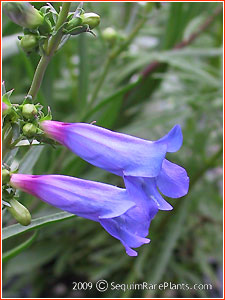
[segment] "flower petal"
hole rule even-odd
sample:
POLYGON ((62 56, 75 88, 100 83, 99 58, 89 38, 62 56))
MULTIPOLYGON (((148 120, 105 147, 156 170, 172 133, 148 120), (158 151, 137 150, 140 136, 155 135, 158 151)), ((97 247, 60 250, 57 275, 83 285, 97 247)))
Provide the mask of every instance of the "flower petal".
POLYGON ((179 150, 182 145, 183 140, 182 131, 180 125, 175 125, 170 131, 169 133, 162 138, 157 141, 156 143, 166 143, 167 145, 167 152, 175 152, 179 150))
MULTIPOLYGON (((149 211, 150 217, 151 218, 153 218, 155 213, 154 209, 153 209, 155 205, 159 210, 172 210, 173 208, 167 201, 163 199, 157 188, 156 182, 155 178, 135 178, 130 177, 129 180, 129 185, 128 182, 127 177, 124 177, 124 181, 127 189, 130 194, 137 195, 136 199, 141 199, 138 201, 142 201, 143 202, 138 205, 145 208, 144 209, 149 211), (135 190, 135 185, 138 185, 138 181, 139 183, 139 193, 145 194, 145 197, 138 197, 138 193, 137 188, 135 190), (144 201, 148 204, 144 204, 142 199, 146 199, 144 201), (146 205, 148 205, 148 208, 146 208, 146 205)), ((133 198, 131 199, 135 201, 133 198)))
POLYGON ((135 248, 139 247, 143 244, 149 243, 151 241, 145 237, 148 235, 148 234, 151 221, 154 217, 158 211, 157 204, 153 201, 149 201, 148 195, 145 193, 141 187, 143 182, 142 183, 142 178, 124 176, 125 184, 129 195, 132 201, 136 202, 136 206, 135 206, 122 215, 118 217, 106 220, 101 218, 100 222, 103 227, 114 237, 120 240, 124 246, 128 255, 132 256, 136 256, 137 252, 130 248, 135 248))
POLYGON ((67 176, 55 175, 41 175, 37 176, 33 175, 17 174, 13 174, 11 178, 11 183, 14 187, 19 188, 38 197, 49 204, 82 217, 90 219, 95 221, 99 221, 99 218, 110 218, 119 216, 135 205, 135 203, 131 201, 127 191, 124 189, 101 183, 79 179, 67 176))
POLYGON ((129 224, 127 221, 125 214, 121 216, 116 218, 110 219, 101 219, 100 223, 106 231, 110 233, 110 235, 111 235, 116 238, 119 239, 124 246, 126 250, 126 253, 130 256, 137 256, 137 252, 130 248, 135 248, 139 247, 143 244, 146 244, 150 242, 150 240, 146 238, 143 238, 131 233, 129 228, 129 224))
POLYGON ((157 185, 160 191, 166 196, 173 198, 178 198, 183 196, 187 194, 189 187, 189 178, 185 169, 165 159, 163 162, 162 169, 159 175, 156 180, 157 181, 157 185))

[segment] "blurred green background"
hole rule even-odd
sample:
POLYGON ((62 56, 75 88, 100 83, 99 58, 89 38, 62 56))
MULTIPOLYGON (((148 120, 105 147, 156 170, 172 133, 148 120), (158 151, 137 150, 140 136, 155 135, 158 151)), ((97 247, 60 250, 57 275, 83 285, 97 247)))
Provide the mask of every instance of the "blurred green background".
MULTIPOLYGON (((150 232, 151 243, 138 249, 139 256, 135 258, 127 256, 121 244, 107 233, 100 225, 88 220, 75 217, 59 220, 56 224, 48 223, 48 216, 56 214, 58 210, 31 196, 21 193, 20 201, 30 210, 33 219, 47 217, 41 228, 5 239, 3 243, 3 253, 25 242, 32 236, 29 247, 21 245, 22 252, 3 263, 3 298, 18 297, 155 297, 222 297, 222 115, 222 62, 222 13, 214 13, 223 3, 203 2, 157 3, 149 14, 145 15, 145 5, 137 2, 103 3, 84 3, 85 12, 95 12, 101 16, 100 26, 94 30, 97 37, 84 33, 70 39, 53 58, 47 70, 37 101, 43 105, 46 112, 50 105, 54 120, 76 122, 83 121, 88 122, 97 121, 97 125, 151 140, 158 139, 164 135, 176 124, 182 125, 184 140, 181 151, 168 155, 170 160, 184 167, 188 172, 190 179, 190 192, 185 198, 168 200, 174 207, 173 211, 159 211, 151 225, 150 232), (195 290, 176 289, 154 290, 109 290, 100 294, 96 289, 73 291, 73 282, 90 282, 94 284, 100 279, 120 283, 139 283, 143 282, 156 283, 171 282, 175 284, 212 284, 212 289, 202 288, 195 290), (92 107, 90 102, 112 46, 108 46, 102 37, 102 31, 109 25, 126 37, 137 28, 134 38, 114 59, 108 69, 102 85, 92 107), (185 47, 173 49, 175 45, 190 38, 197 31, 197 37, 189 42, 185 47), (213 18, 213 22, 203 30, 202 25, 213 18), (33 237, 35 230, 39 232, 33 237)), ((12 163, 14 167, 20 164, 21 172, 37 174, 64 174, 123 186, 122 179, 88 164, 61 146, 55 148, 48 145, 42 147, 20 147, 12 163)), ((28 57, 18 46, 17 36, 22 30, 3 15, 3 78, 7 90, 15 89, 12 98, 13 103, 21 103, 28 90, 39 58, 38 54, 33 54, 28 57)), ((15 222, 7 211, 3 211, 3 227, 12 226, 15 222)), ((75 10, 79 3, 73 2, 71 11, 75 10)), ((44 3, 34 2, 35 7, 40 8, 44 3)), ((61 3, 52 3, 57 10, 61 3)))

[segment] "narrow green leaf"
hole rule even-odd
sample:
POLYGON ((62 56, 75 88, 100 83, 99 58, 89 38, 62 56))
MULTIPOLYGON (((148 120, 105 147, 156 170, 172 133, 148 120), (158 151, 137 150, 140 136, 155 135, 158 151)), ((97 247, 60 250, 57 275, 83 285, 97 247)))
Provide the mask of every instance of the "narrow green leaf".
MULTIPOLYGON (((169 262, 174 249, 180 236, 182 232, 185 221, 188 214, 189 206, 190 204, 189 197, 185 197, 187 198, 184 198, 180 206, 173 217, 173 220, 170 222, 168 227, 165 233, 164 238, 157 256, 155 259, 156 264, 152 267, 149 278, 147 278, 147 281, 153 283, 159 283, 165 273, 167 266, 169 262)), ((151 297, 153 297, 156 291, 151 291, 151 297)), ((146 292, 146 297, 148 294, 148 292, 146 292)))
POLYGON ((73 217, 74 217, 74 215, 66 212, 62 212, 58 213, 47 216, 42 217, 32 220, 30 225, 26 226, 23 226, 19 224, 12 225, 2 229, 2 240, 8 239, 9 238, 23 233, 28 231, 42 227, 47 225, 53 223, 65 220, 65 219, 69 219, 73 217))
POLYGON ((14 248, 4 253, 3 254, 2 258, 2 262, 5 262, 14 257, 27 248, 31 245, 36 238, 37 236, 37 230, 30 238, 21 244, 14 248))
POLYGON ((97 112, 106 105, 113 101, 114 101, 114 99, 124 94, 137 85, 137 81, 130 84, 129 84, 122 88, 118 91, 112 95, 108 97, 103 100, 95 107, 87 113, 83 120, 87 120, 90 117, 95 113, 97 112))
POLYGON ((19 173, 31 173, 33 169, 33 168, 38 160, 44 148, 44 146, 39 146, 41 147, 32 147, 26 154, 23 158, 20 164, 19 173))

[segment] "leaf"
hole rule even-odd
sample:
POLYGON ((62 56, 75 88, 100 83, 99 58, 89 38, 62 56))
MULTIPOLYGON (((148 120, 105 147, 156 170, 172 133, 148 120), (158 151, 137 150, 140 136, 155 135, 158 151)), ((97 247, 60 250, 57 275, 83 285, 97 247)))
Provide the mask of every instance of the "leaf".
POLYGON ((7 251, 8 252, 3 253, 2 258, 2 262, 5 262, 14 257, 27 248, 31 245, 36 238, 37 236, 37 230, 30 238, 21 244, 11 250, 7 251))
MULTIPOLYGON (((174 249, 180 236, 182 232, 184 223, 186 218, 188 214, 188 209, 190 204, 189 197, 185 197, 180 205, 180 206, 173 217, 172 221, 169 224, 167 229, 164 233, 163 240, 159 251, 157 255, 153 260, 157 263, 153 266, 152 266, 149 278, 147 278, 147 281, 153 283, 159 283, 166 270, 167 266, 169 262, 174 249)), ((151 298, 153 296, 156 291, 151 291, 151 298)))
POLYGON ((5 83, 3 80, 2 85, 2 94, 3 96, 6 92, 5 83))
POLYGON ((28 173, 28 174, 32 172, 33 168, 38 160, 44 148, 44 146, 40 146, 38 147, 32 147, 26 154, 23 158, 20 164, 19 171, 17 172, 24 174, 28 173))
POLYGON ((66 219, 70 219, 75 216, 74 215, 66 212, 62 212, 58 213, 47 216, 42 217, 35 219, 32 220, 30 225, 26 226, 23 226, 19 224, 12 225, 2 229, 2 240, 4 240, 17 235, 24 233, 28 231, 42 227, 47 225, 53 223, 65 220, 66 219))
POLYGON ((31 275, 32 272, 37 268, 45 264, 51 260, 58 254, 63 251, 64 245, 55 241, 51 241, 51 243, 47 243, 44 241, 39 241, 35 246, 25 250, 26 251, 22 252, 17 256, 11 259, 7 264, 6 273, 6 277, 14 276, 16 275, 27 274, 31 275))
POLYGON ((119 90, 115 93, 101 101, 98 105, 91 110, 84 116, 83 120, 86 120, 90 118, 93 114, 97 112, 101 109, 105 107, 106 105, 111 103, 113 101, 118 97, 123 95, 134 87, 137 83, 138 82, 134 82, 134 83, 129 84, 119 90))

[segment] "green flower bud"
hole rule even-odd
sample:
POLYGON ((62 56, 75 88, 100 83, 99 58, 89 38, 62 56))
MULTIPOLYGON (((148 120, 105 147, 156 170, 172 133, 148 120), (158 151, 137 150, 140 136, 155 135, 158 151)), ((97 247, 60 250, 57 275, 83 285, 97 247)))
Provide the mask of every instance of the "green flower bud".
POLYGON ((80 16, 82 20, 82 25, 89 25, 89 28, 92 29, 98 26, 100 22, 100 16, 94 13, 85 13, 81 15, 80 16))
POLYGON ((29 138, 34 137, 37 131, 37 127, 33 124, 32 123, 28 123, 24 125, 22 130, 24 135, 28 137, 29 138))
POLYGON ((34 50, 38 45, 38 39, 36 35, 30 34, 28 34, 23 36, 20 42, 20 44, 22 48, 25 52, 30 52, 34 50))
POLYGON ((16 24, 29 29, 36 29, 41 25, 44 23, 44 17, 40 14, 38 10, 37 10, 30 4, 26 2, 4 2, 3 5, 3 12, 16 24))
POLYGON ((104 40, 109 43, 112 44, 115 42, 118 37, 118 35, 115 29, 110 27, 109 27, 105 29, 102 34, 104 40))
POLYGON ((7 207, 8 210, 15 219, 22 225, 26 226, 30 224, 31 222, 31 217, 30 213, 26 207, 21 204, 21 203, 14 199, 11 199, 9 202, 11 206, 12 207, 7 207))
POLYGON ((35 106, 36 105, 31 104, 27 104, 23 105, 22 111, 22 115, 27 119, 34 119, 34 118, 37 114, 37 110, 35 106))
POLYGON ((74 17, 76 18, 72 18, 68 23, 65 28, 65 32, 68 33, 72 34, 72 32, 77 26, 81 25, 82 21, 83 20, 79 17, 74 17))
POLYGON ((7 169, 3 169, 2 172, 2 184, 7 184, 10 180, 10 176, 11 178, 10 173, 7 169))
POLYGON ((48 35, 51 31, 52 29, 52 25, 50 21, 51 20, 49 20, 45 18, 44 19, 43 26, 42 24, 39 28, 39 32, 43 35, 47 35, 46 34, 48 35))

